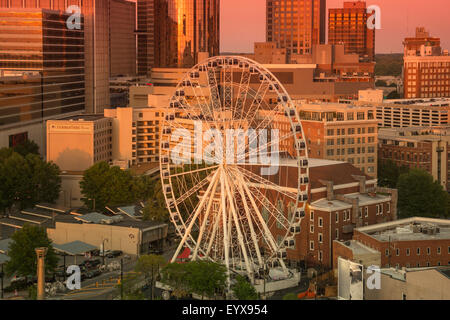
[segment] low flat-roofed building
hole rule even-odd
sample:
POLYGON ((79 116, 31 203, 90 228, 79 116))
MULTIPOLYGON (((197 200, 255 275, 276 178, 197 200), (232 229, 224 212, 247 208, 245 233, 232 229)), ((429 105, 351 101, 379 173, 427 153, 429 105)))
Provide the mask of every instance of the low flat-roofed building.
POLYGON ((337 270, 338 264, 338 258, 340 257, 345 258, 353 262, 361 264, 365 267, 373 266, 379 266, 380 264, 381 256, 380 252, 362 244, 360 242, 353 240, 344 241, 334 240, 333 243, 333 268, 337 270))
POLYGON ((91 213, 86 215, 80 215, 67 214, 59 215, 54 218, 54 224, 47 227, 47 234, 52 241, 57 244, 63 244, 75 241, 81 241, 99 248, 104 243, 104 250, 120 250, 127 254, 133 255, 148 254, 152 247, 160 246, 165 238, 167 237, 168 225, 164 223, 137 220, 124 215, 120 215, 109 216, 91 213))
POLYGON ((429 268, 404 268, 400 269, 390 268, 381 269, 381 278, 380 289, 364 290, 364 300, 450 300, 450 267, 431 267, 429 268))
POLYGON ((418 267, 441 266, 450 265, 450 220, 418 217, 414 217, 357 228, 353 232, 353 240, 357 241, 371 248, 380 252, 381 256, 380 267, 418 267))
POLYGON ((112 120, 101 115, 96 114, 88 115, 87 113, 58 120, 47 120, 47 161, 52 161, 58 165, 62 171, 84 171, 97 162, 105 161, 110 162, 112 159, 112 120))

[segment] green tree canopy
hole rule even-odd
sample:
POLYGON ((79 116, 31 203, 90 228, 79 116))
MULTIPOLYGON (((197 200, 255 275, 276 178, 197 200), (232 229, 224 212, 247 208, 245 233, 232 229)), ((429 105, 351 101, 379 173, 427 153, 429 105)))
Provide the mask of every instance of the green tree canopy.
POLYGON ((179 297, 187 296, 190 293, 195 293, 204 297, 214 297, 215 294, 224 291, 226 284, 227 275, 225 266, 210 261, 202 260, 197 260, 186 263, 172 263, 167 265, 162 271, 162 281, 170 286, 174 289, 173 295, 179 297))
POLYGON ((449 195, 437 181, 434 181, 433 177, 428 172, 418 169, 412 169, 407 173, 401 174, 398 181, 397 187, 399 195, 398 206, 399 217, 403 218, 415 216, 436 217, 448 217, 448 200, 449 195))
POLYGON ((397 186, 398 179, 401 174, 409 172, 409 168, 406 166, 398 166, 391 160, 387 160, 383 161, 378 161, 378 185, 384 187, 392 188, 396 188, 397 186))
POLYGON ((150 279, 152 291, 152 301, 154 297, 154 288, 156 279, 160 272, 161 268, 166 262, 163 256, 159 255, 154 255, 144 255, 140 256, 135 267, 135 271, 143 274, 146 280, 150 279))
POLYGON ((162 191, 162 185, 159 179, 154 185, 153 189, 152 194, 145 203, 145 206, 143 210, 143 219, 148 220, 162 222, 168 222, 170 217, 167 209, 164 195, 162 191))
POLYGON ((256 290, 252 284, 246 280, 243 276, 239 275, 236 278, 236 283, 233 285, 232 290, 235 296, 238 300, 256 300, 258 297, 256 290))
POLYGON ((25 141, 17 145, 12 148, 14 152, 16 152, 25 157, 26 155, 30 154, 34 154, 39 155, 39 147, 34 141, 30 140, 25 140, 25 141))
POLYGON ((46 247, 48 249, 45 259, 45 269, 47 274, 52 274, 57 266, 58 258, 52 246, 52 242, 48 237, 45 231, 42 227, 32 225, 27 223, 19 231, 15 232, 11 238, 12 242, 9 247, 8 255, 10 259, 5 266, 5 270, 8 275, 29 276, 36 275, 37 265, 37 259, 35 251, 35 248, 42 247, 46 247))
POLYGON ((94 209, 98 211, 104 211, 106 206, 115 206, 127 204, 134 202, 136 200, 134 180, 132 174, 127 170, 123 170, 116 166, 111 166, 106 162, 98 162, 84 172, 82 180, 80 183, 81 192, 84 196, 83 201, 90 209, 94 209))
POLYGON ((0 150, 0 209, 5 213, 6 209, 10 210, 16 204, 23 209, 34 205, 40 202, 53 202, 58 198, 61 185, 60 170, 56 164, 42 160, 39 155, 32 153, 28 153, 25 157, 9 148, 4 148, 0 150))

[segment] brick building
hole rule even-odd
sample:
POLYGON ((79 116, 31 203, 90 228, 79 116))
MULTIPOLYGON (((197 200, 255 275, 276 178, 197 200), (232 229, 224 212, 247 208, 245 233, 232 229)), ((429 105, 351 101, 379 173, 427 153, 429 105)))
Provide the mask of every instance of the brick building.
POLYGON ((367 26, 367 20, 372 14, 366 12, 366 1, 358 1, 354 2, 344 2, 343 8, 329 8, 328 27, 328 42, 331 44, 345 43, 345 53, 355 53, 359 55, 362 60, 374 61, 375 55, 375 29, 369 29, 367 26))
POLYGON ((405 166, 411 168, 418 168, 426 171, 432 175, 434 179, 440 183, 445 190, 450 190, 450 184, 448 180, 450 169, 448 151, 449 153, 450 133, 450 127, 431 128, 429 127, 410 127, 408 128, 380 128, 378 134, 378 161, 382 161, 391 160, 399 166, 405 166))
MULTIPOLYGON (((287 249, 287 258, 291 265, 321 266, 325 268, 332 268, 332 259, 333 239, 348 240, 352 238, 354 228, 389 221, 396 219, 397 194, 396 190, 376 188, 376 180, 364 174, 357 168, 348 163, 327 160, 309 159, 309 177, 310 189, 304 217, 301 222, 301 232, 294 236, 294 244, 287 249)), ((276 225, 268 221, 268 225, 272 225, 271 231, 277 240, 281 242, 282 236, 281 232, 276 225)), ((290 165, 289 176, 295 181, 298 172, 295 160, 290 165)), ((284 203, 285 211, 290 214, 291 203, 284 203)))
MULTIPOLYGON (((353 240, 364 246, 376 251, 380 253, 380 261, 374 264, 384 268, 387 267, 408 268, 438 266, 450 265, 450 221, 442 219, 435 219, 419 217, 405 219, 368 226, 354 229, 353 240)), ((350 246, 344 242, 335 241, 333 252, 333 264, 336 269, 337 266, 336 261, 339 256, 347 259, 354 260, 355 250, 345 250, 350 246)))
POLYGON ((404 42, 405 49, 404 52, 404 65, 403 69, 404 77, 404 94, 405 98, 419 98, 448 97, 450 94, 450 57, 447 50, 442 50, 440 46, 440 42, 439 38, 431 38, 427 32, 422 28, 417 28, 415 38, 406 38, 404 42))

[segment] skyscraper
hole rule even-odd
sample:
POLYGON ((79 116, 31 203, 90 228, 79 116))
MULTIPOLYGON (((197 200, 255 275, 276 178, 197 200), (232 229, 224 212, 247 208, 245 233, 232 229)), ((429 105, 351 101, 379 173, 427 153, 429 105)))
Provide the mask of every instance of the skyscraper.
POLYGON ((66 25, 69 15, 63 12, 44 9, 0 9, 0 134, 1 138, 0 147, 13 146, 18 142, 28 138, 35 140, 38 144, 43 145, 42 133, 44 119, 70 114, 82 112, 85 108, 84 31, 84 17, 81 16, 81 30, 69 30, 66 25))
POLYGON ((345 53, 351 54, 352 53, 359 54, 363 60, 374 61, 375 55, 375 29, 369 29, 367 26, 367 20, 373 14, 367 14, 366 1, 359 1, 355 2, 344 2, 343 8, 335 8, 329 9, 328 38, 328 43, 333 44, 345 44, 345 53))
POLYGON ((219 36, 220 0, 137 0, 138 10, 138 74, 143 75, 148 75, 152 67, 190 67, 198 63, 198 52, 208 52, 210 56, 219 55, 219 36))
POLYGON ((65 12, 68 7, 72 5, 76 5, 81 8, 81 12, 84 16, 85 80, 85 97, 86 111, 89 113, 101 113, 105 107, 109 106, 109 15, 108 13, 110 0, 49 0, 31 1, 9 0, 0 0, 0 8, 13 9, 47 9, 65 12))
POLYGON ((312 45, 324 43, 325 39, 326 0, 267 0, 266 11, 266 42, 276 42, 278 48, 287 48, 287 54, 310 54, 312 45))

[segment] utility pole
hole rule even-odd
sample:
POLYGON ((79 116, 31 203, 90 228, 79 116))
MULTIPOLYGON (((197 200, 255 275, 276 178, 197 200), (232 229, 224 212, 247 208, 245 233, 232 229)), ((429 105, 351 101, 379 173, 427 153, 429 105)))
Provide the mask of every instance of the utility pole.
POLYGON ((123 300, 123 288, 124 284, 123 279, 123 258, 121 258, 121 273, 120 277, 121 283, 121 300, 123 300))
POLYGON ((37 257, 37 278, 38 282, 37 283, 37 300, 44 300, 45 298, 45 256, 48 250, 45 246, 40 248, 36 248, 35 250, 37 257))

